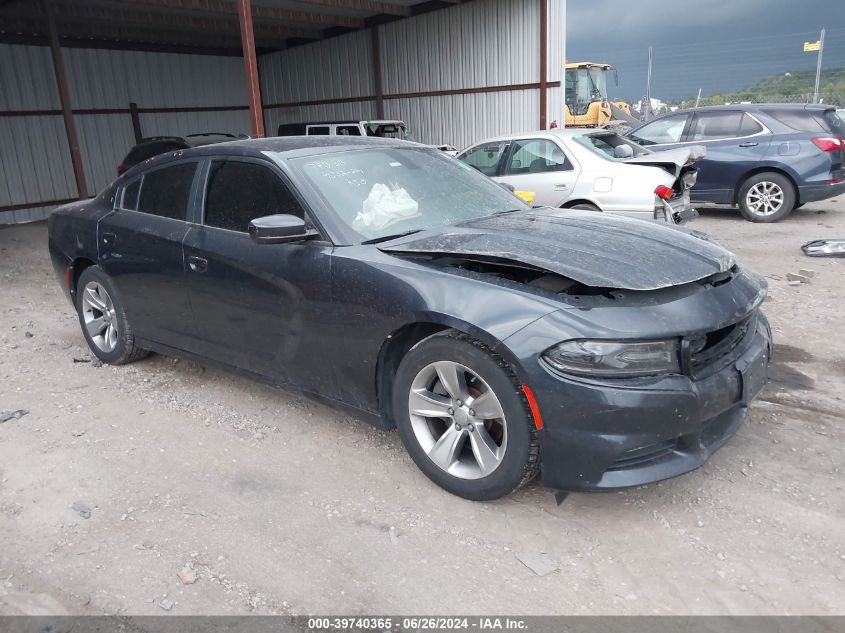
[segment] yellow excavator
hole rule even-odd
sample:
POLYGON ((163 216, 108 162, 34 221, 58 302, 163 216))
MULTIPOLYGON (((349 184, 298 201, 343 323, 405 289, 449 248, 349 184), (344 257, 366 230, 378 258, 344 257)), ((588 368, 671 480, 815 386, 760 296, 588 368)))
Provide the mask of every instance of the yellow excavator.
POLYGON ((589 62, 565 63, 565 93, 564 118, 566 127, 607 127, 624 126, 629 127, 639 124, 639 120, 632 114, 630 105, 623 101, 612 101, 608 98, 607 85, 607 73, 613 71, 617 85, 618 77, 615 69, 610 64, 589 62))

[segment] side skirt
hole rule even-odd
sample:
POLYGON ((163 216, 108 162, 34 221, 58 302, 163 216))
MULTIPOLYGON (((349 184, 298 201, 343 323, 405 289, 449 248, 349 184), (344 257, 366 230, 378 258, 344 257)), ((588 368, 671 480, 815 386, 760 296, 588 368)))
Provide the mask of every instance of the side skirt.
POLYGON ((137 343, 140 347, 165 356, 181 358, 198 364, 204 367, 216 369, 237 375, 293 393, 300 394, 310 399, 353 416, 382 430, 389 430, 395 428, 386 422, 381 415, 375 412, 358 408, 336 399, 331 398, 319 393, 306 390, 279 381, 265 375, 247 370, 188 352, 146 339, 138 338, 137 343))

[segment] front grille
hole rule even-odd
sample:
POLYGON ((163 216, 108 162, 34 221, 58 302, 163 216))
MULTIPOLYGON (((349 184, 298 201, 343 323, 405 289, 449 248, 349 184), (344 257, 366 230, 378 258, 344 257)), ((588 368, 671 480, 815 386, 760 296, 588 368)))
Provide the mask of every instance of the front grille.
POLYGON ((629 450, 623 453, 614 461, 612 466, 607 470, 622 470, 639 466, 654 462, 670 454, 677 448, 678 442, 678 438, 674 438, 657 443, 629 450))
POLYGON ((715 372, 733 362, 737 359, 753 337, 756 330, 757 317, 755 313, 736 323, 707 333, 702 336, 689 338, 685 342, 691 347, 686 362, 688 373, 695 377, 701 377, 715 372))

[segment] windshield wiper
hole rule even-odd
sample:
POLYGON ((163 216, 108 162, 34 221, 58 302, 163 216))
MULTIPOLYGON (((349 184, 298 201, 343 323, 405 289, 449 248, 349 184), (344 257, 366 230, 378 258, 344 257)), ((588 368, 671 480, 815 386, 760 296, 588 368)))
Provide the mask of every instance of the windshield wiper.
POLYGON ((394 239, 421 232, 423 229, 413 229, 405 232, 389 235, 368 239, 361 242, 362 245, 373 244, 391 240, 394 239))
POLYGON ((515 208, 517 209, 512 209, 499 211, 492 213, 491 216, 495 216, 500 215, 513 213, 521 211, 523 211, 526 209, 515 208))

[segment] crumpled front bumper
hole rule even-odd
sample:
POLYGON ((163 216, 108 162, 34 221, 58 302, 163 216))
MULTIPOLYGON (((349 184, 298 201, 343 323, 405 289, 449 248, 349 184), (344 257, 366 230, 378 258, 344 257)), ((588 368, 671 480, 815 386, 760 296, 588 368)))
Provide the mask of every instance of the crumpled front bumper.
POLYGON ((758 313, 756 328, 750 343, 730 365, 699 381, 678 375, 632 385, 596 382, 565 377, 547 371, 548 379, 534 391, 542 394, 544 428, 539 431, 542 481, 545 486, 560 491, 598 491, 642 485, 678 476, 698 468, 736 432, 746 417, 748 405, 759 394, 766 382, 771 351, 771 332, 763 313, 758 313))

